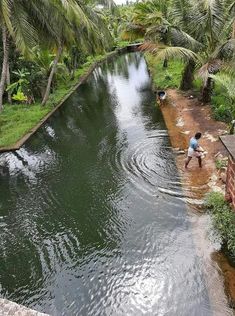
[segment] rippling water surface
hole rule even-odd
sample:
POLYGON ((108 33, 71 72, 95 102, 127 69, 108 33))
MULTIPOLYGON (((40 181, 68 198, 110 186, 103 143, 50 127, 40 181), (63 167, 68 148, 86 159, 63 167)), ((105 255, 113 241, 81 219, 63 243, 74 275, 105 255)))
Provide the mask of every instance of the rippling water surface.
POLYGON ((120 56, 96 69, 90 77, 43 128, 20 150, 14 153, 0 155, 0 292, 1 296, 52 315, 195 315, 211 315, 209 300, 202 271, 202 262, 195 252, 190 221, 182 196, 179 178, 167 131, 160 112, 155 105, 155 97, 151 90, 151 83, 143 57, 138 52, 120 56))

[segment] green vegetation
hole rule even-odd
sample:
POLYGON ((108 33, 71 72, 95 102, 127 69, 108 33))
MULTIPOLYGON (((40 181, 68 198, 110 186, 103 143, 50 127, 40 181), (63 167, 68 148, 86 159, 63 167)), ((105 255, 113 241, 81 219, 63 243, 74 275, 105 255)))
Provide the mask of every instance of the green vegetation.
POLYGON ((92 64, 96 62, 100 61, 110 54, 105 55, 89 56, 86 63, 79 69, 75 71, 73 80, 70 80, 69 76, 67 75, 68 80, 64 80, 58 83, 56 90, 52 93, 50 95, 46 106, 42 107, 39 102, 32 105, 18 104, 6 104, 0 116, 0 147, 10 146, 17 142, 21 137, 31 130, 34 126, 38 124, 42 118, 51 111, 69 92, 78 82, 82 75, 86 74, 92 64))
POLYGON ((16 106, 6 105, 0 117, 0 132, 1 136, 0 141, 0 146, 2 147, 12 145, 24 135, 40 121, 52 108, 52 107, 48 105, 44 107, 41 107, 40 104, 35 104, 30 106, 22 104, 16 106))
POLYGON ((230 254, 235 258, 235 212, 231 209, 229 205, 224 199, 223 194, 216 192, 211 192, 207 197, 205 202, 205 206, 211 215, 214 228, 216 233, 216 237, 221 240, 223 246, 226 246, 230 254))
MULTIPOLYGON (((182 82, 182 76, 184 69, 184 63, 178 59, 169 61, 167 68, 163 67, 163 60, 159 60, 156 56, 152 55, 149 53, 145 53, 145 57, 149 68, 153 78, 153 82, 156 88, 159 89, 176 88, 180 89, 182 82)), ((215 82, 214 89, 212 94, 211 101, 212 112, 215 119, 226 122, 231 122, 234 116, 235 104, 229 97, 227 92, 225 88, 219 82, 215 82)), ((193 82, 192 90, 199 94, 202 86, 202 79, 196 77, 193 82)), ((235 86, 234 89, 235 92, 235 86)))
POLYGON ((215 82, 215 87, 212 95, 211 102, 212 109, 213 115, 216 120, 218 120, 226 122, 230 122, 233 118, 230 112, 230 103, 227 95, 225 90, 220 84, 216 83, 215 82))
POLYGON ((150 54, 146 53, 144 58, 146 58, 151 74, 152 72, 154 85, 159 89, 176 88, 180 87, 182 77, 182 73, 184 66, 182 62, 178 60, 172 61, 169 63, 167 68, 163 68, 162 62, 156 62, 155 57, 150 54))
POLYGON ((216 1, 202 0, 197 1, 189 0, 178 0, 172 1, 148 0, 150 1, 140 2, 135 5, 130 13, 132 16, 122 33, 123 39, 132 39, 141 35, 145 38, 145 42, 142 46, 142 50, 147 51, 156 56, 155 63, 164 63, 165 68, 169 68, 168 70, 162 69, 160 65, 152 67, 154 61, 150 60, 150 68, 154 69, 154 81, 157 86, 162 88, 171 87, 178 87, 183 90, 190 90, 194 88, 200 93, 200 99, 205 103, 212 102, 215 118, 230 121, 235 118, 235 82, 234 78, 235 68, 235 0, 214 0, 216 1), (182 71, 180 71, 179 61, 182 61, 182 71), (179 77, 179 72, 181 72, 181 80, 179 77))
POLYGON ((82 1, 76 0, 21 1, 4 1, 4 5, 0 5, 0 17, 2 37, 2 43, 0 43, 0 60, 2 67, 0 86, 0 147, 6 147, 12 145, 28 132, 70 92, 76 84, 81 76, 86 73, 91 64, 101 60, 110 54, 115 47, 122 48, 131 42, 123 41, 119 36, 118 28, 123 20, 122 16, 126 15, 131 6, 118 8, 112 0, 101 1, 97 0, 82 1))
POLYGON ((216 168, 219 170, 226 167, 227 165, 227 160, 225 160, 217 159, 215 162, 216 168))

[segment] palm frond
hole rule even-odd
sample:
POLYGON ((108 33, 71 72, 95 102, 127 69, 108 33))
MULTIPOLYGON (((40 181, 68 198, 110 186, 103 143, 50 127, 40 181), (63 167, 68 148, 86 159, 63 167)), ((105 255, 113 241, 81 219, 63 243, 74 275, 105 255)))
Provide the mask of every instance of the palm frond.
POLYGON ((174 21, 174 24, 178 26, 180 28, 186 30, 188 30, 188 27, 190 23, 192 16, 192 1, 190 0, 174 0, 172 3, 172 12, 171 14, 174 21))
POLYGON ((181 46, 185 48, 187 48, 196 52, 197 52, 203 48, 203 44, 198 41, 189 34, 180 29, 175 27, 171 27, 170 30, 170 35, 171 41, 174 46, 181 46))
POLYGON ((127 40, 132 41, 139 38, 144 36, 145 33, 145 29, 141 26, 129 23, 123 31, 121 32, 120 37, 123 40, 127 40))
POLYGON ((221 39, 220 36, 222 30, 224 26, 224 22, 226 18, 226 11, 223 5, 223 0, 198 0, 193 3, 193 9, 195 13, 193 19, 191 20, 190 27, 193 31, 193 33, 198 40, 204 42, 208 46, 208 50, 214 51, 217 44, 221 39))
POLYGON ((232 76, 227 73, 220 73, 216 75, 210 75, 211 79, 212 78, 220 84, 226 89, 227 93, 231 100, 235 101, 235 80, 234 76, 232 76))
POLYGON ((230 39, 218 46, 212 56, 212 57, 216 59, 227 60, 233 60, 231 59, 235 58, 235 39, 230 39))
POLYGON ((8 31, 12 34, 13 34, 13 30, 10 17, 11 17, 11 13, 13 2, 12 0, 2 0, 0 4, 0 23, 4 23, 7 27, 8 31))
POLYGON ((221 69, 222 65, 222 61, 218 59, 215 59, 211 60, 205 64, 197 71, 197 75, 203 79, 204 81, 205 82, 210 76, 215 74, 221 69))
POLYGON ((13 16, 12 21, 13 35, 14 41, 15 39, 16 46, 21 52, 25 53, 29 53, 30 48, 34 47, 37 44, 38 40, 38 36, 37 32, 35 28, 30 21, 31 17, 28 14, 24 8, 20 3, 15 4, 17 3, 14 2, 12 10, 13 10, 13 16))
POLYGON ((190 60, 198 61, 198 58, 197 54, 190 50, 182 47, 174 47, 157 44, 155 44, 151 42, 146 42, 140 46, 140 50, 143 51, 147 51, 151 53, 157 57, 157 59, 164 59, 168 60, 175 59, 179 59, 185 62, 189 61, 190 60))

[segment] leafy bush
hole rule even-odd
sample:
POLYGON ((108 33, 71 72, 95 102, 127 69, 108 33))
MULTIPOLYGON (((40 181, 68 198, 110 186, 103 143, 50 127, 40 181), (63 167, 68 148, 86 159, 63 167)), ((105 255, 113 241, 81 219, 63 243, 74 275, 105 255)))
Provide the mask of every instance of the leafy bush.
POLYGON ((226 244, 229 252, 234 258, 235 254, 235 212, 231 208, 227 202, 226 202, 222 193, 212 192, 206 197, 205 206, 208 210, 212 217, 213 226, 221 239, 223 244, 226 244))
MULTIPOLYGON (((231 103, 225 90, 220 83, 216 83, 215 84, 211 100, 211 104, 213 116, 216 120, 227 122, 229 122, 232 120, 231 111, 231 103)), ((201 91, 203 84, 203 83, 202 79, 195 77, 195 79, 193 83, 194 89, 197 91, 201 91)))
POLYGON ((225 160, 217 159, 215 162, 216 168, 220 170, 221 169, 227 166, 227 161, 225 160))
POLYGON ((230 122, 232 118, 231 119, 230 105, 229 101, 227 99, 225 94, 218 92, 220 91, 215 91, 213 96, 212 97, 212 106, 213 114, 215 119, 220 120, 226 122, 230 122))
POLYGON ((232 120, 231 109, 231 103, 225 90, 219 83, 216 83, 214 89, 211 101, 214 119, 222 121, 226 122, 230 122, 232 120))

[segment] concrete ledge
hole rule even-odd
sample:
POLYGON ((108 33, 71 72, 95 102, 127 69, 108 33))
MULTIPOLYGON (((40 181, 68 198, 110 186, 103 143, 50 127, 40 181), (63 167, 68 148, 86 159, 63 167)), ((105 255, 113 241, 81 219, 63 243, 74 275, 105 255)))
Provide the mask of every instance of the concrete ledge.
POLYGON ((16 303, 10 301, 6 299, 1 299, 0 297, 0 315, 3 316, 50 316, 47 314, 41 313, 31 309, 25 307, 16 303))
POLYGON ((235 135, 226 135, 224 136, 220 136, 220 139, 227 150, 235 161, 235 135))

